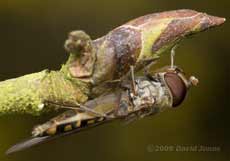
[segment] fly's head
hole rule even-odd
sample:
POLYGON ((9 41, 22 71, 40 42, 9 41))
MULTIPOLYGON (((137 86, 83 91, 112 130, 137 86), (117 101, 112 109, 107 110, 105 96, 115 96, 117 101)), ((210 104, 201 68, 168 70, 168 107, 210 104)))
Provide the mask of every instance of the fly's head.
POLYGON ((166 68, 165 69, 164 78, 165 82, 169 88, 170 91, 173 98, 173 105, 171 106, 175 107, 179 106, 183 101, 187 94, 188 90, 191 86, 196 86, 198 83, 199 82, 197 78, 193 76, 190 76, 188 79, 185 75, 185 74, 182 69, 181 69, 177 67, 173 68, 168 67, 166 68))

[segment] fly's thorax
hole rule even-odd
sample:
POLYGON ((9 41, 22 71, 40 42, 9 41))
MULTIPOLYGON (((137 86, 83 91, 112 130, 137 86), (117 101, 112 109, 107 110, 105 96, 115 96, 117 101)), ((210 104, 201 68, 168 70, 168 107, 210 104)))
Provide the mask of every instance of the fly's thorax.
POLYGON ((159 112, 160 111, 161 111, 170 106, 171 106, 172 103, 171 96, 168 92, 168 90, 163 81, 159 78, 152 80, 145 78, 141 78, 136 80, 136 88, 137 94, 135 95, 131 93, 130 96, 131 96, 135 111, 136 110, 143 108, 148 108, 153 109, 157 108, 159 112))

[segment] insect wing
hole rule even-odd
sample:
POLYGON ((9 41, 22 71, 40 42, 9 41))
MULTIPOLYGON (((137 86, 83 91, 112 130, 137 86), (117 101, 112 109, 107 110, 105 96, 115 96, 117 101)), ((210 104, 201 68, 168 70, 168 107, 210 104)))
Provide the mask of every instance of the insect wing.
MULTIPOLYGON (((42 136, 31 137, 30 139, 23 141, 13 146, 9 149, 7 150, 6 154, 8 155, 13 153, 16 152, 30 148, 30 147, 38 145, 52 140, 60 137, 69 135, 74 134, 81 131, 106 123, 111 121, 113 119, 105 119, 105 120, 93 123, 94 124, 87 124, 87 126, 82 126, 78 128, 68 131, 62 133, 58 133, 54 135, 50 135, 42 136)), ((115 95, 111 94, 104 97, 98 98, 91 101, 89 101, 84 105, 86 106, 97 111, 98 112, 104 113, 108 113, 114 110, 115 106, 117 103, 117 95, 115 95)), ((72 117, 74 117, 74 115, 77 115, 76 111, 73 110, 69 110, 58 116, 52 119, 51 118, 51 122, 65 122, 66 125, 68 122, 64 121, 72 117)), ((62 124, 61 124, 58 126, 62 126, 62 124)), ((50 122, 49 120, 48 123, 50 122)))
POLYGON ((21 151, 37 145, 39 145, 53 140, 64 136, 68 136, 91 128, 108 122, 111 120, 105 120, 107 121, 100 122, 90 125, 86 127, 82 127, 65 133, 61 133, 57 135, 51 136, 34 137, 32 137, 27 140, 25 140, 19 143, 14 145, 6 151, 6 154, 9 155, 13 153, 21 151))

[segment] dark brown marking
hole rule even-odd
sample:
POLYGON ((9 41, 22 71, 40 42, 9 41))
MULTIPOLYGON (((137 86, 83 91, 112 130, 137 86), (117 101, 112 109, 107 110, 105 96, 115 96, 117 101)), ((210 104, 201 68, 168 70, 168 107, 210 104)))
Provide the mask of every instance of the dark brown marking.
POLYGON ((167 27, 161 34, 154 44, 153 43, 152 51, 155 52, 162 48, 164 46, 169 44, 170 43, 176 42, 176 40, 179 40, 184 37, 189 36, 198 32, 204 31, 212 27, 218 26, 224 23, 225 19, 205 14, 206 13, 193 12, 193 14, 183 14, 183 12, 181 12, 180 16, 176 17, 175 18, 167 27))
POLYGON ((162 48, 163 46, 176 40, 184 36, 189 33, 194 26, 197 25, 198 22, 193 20, 194 19, 176 19, 172 21, 165 30, 159 37, 154 44, 152 48, 152 51, 155 52, 162 48))
POLYGON ((87 120, 82 120, 81 123, 81 127, 85 127, 89 124, 87 124, 87 120))
POLYGON ((181 10, 177 10, 162 12, 150 14, 143 16, 128 22, 127 24, 126 22, 126 25, 130 25, 138 27, 138 26, 142 25, 151 21, 152 22, 160 19, 167 18, 175 18, 173 17, 177 18, 190 17, 195 15, 199 12, 192 10, 187 9, 183 9, 181 10))
POLYGON ((130 65, 134 65, 135 64, 140 52, 141 48, 141 35, 140 31, 136 30, 132 28, 126 27, 120 27, 111 32, 111 33, 107 38, 107 40, 111 42, 112 46, 114 46, 114 50, 116 57, 116 67, 117 75, 114 77, 119 77, 128 71, 130 67, 130 65))

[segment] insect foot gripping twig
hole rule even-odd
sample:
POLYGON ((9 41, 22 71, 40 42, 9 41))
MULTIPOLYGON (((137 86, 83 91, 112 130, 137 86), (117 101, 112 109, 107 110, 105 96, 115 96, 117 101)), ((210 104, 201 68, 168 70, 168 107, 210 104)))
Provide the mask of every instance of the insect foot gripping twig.
POLYGON ((130 68, 131 78, 132 90, 134 94, 135 96, 136 94, 136 90, 135 77, 134 70, 134 66, 131 65, 130 68))
POLYGON ((176 55, 175 51, 178 46, 176 44, 171 50, 171 56, 170 54, 171 58, 171 69, 174 69, 175 67, 175 53, 176 55))

